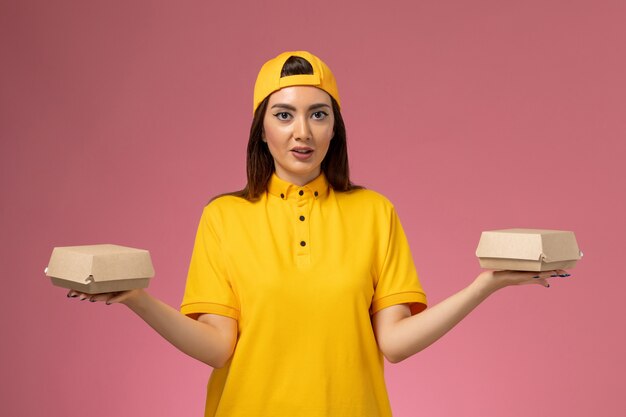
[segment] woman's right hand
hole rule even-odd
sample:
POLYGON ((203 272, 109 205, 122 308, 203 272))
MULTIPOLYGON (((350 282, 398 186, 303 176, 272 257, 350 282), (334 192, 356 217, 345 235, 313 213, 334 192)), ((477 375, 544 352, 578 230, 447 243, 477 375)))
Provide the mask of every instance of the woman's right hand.
POLYGON ((132 290, 106 293, 92 294, 83 293, 75 290, 70 290, 67 294, 67 298, 78 298, 82 301, 87 300, 91 302, 104 302, 108 305, 118 303, 126 304, 139 296, 142 289, 134 289, 132 290))

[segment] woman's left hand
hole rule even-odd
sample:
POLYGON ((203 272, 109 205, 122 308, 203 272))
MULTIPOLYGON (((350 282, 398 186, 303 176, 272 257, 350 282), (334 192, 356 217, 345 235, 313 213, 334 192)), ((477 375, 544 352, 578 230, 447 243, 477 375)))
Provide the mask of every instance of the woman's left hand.
POLYGON ((476 279, 476 283, 479 284, 490 293, 497 291, 497 290, 508 286, 536 284, 549 288, 550 286, 548 279, 559 277, 565 278, 571 276, 564 270, 557 270, 537 272, 515 271, 492 271, 488 270, 481 273, 476 279))

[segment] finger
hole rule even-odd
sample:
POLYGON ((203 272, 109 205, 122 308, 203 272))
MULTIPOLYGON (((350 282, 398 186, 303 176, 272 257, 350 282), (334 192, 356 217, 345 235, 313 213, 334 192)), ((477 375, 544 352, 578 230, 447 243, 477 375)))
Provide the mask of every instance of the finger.
POLYGON ((539 273, 538 273, 532 277, 534 282, 535 283, 543 286, 547 288, 551 287, 550 286, 548 279, 552 277, 558 276, 555 271, 543 271, 539 273))
POLYGON ((556 270, 558 277, 565 278, 569 277, 572 275, 565 270, 556 270))
POLYGON ((552 271, 543 271, 536 273, 533 277, 533 278, 538 279, 542 279, 558 277, 559 276, 559 272, 558 270, 554 270, 552 271))
POLYGON ((563 270, 555 270, 550 272, 549 278, 554 278, 558 277, 565 278, 571 276, 567 271, 563 270))
POLYGON ((123 292, 119 292, 113 293, 111 295, 107 301, 107 304, 111 304, 119 302, 123 299, 126 292, 124 290, 123 292))
POLYGON ((105 301, 109 298, 109 294, 111 293, 101 293, 97 294, 93 294, 89 296, 89 301, 92 302, 101 302, 105 301))
POLYGON ((105 301, 106 305, 110 305, 116 302, 118 298, 120 293, 118 292, 113 292, 115 293, 110 293, 106 300, 105 301))
POLYGON ((535 276, 533 277, 533 281, 532 283, 541 285, 547 288, 551 287, 547 280, 549 278, 545 277, 535 276))

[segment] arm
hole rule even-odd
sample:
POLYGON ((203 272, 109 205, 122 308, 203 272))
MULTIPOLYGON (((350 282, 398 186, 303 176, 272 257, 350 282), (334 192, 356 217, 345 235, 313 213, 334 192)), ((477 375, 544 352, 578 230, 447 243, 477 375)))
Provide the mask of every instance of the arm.
POLYGON ((456 325, 491 294, 500 289, 512 285, 537 284, 548 287, 547 278, 560 274, 565 274, 565 271, 551 271, 539 273, 534 272, 492 271, 484 271, 470 285, 436 305, 412 317, 407 304, 391 306, 376 313, 373 317, 373 326, 379 346, 384 355, 390 362, 395 363, 401 361, 426 348, 444 335, 456 325))
POLYGON ((172 307, 153 297, 143 290, 132 290, 118 294, 100 294, 91 296, 73 291, 68 292, 68 297, 78 297, 92 301, 104 301, 108 303, 123 303, 168 341, 182 352, 215 368, 223 367, 232 354, 236 342, 237 332, 237 321, 231 318, 212 314, 202 314, 195 320, 182 314, 172 307))

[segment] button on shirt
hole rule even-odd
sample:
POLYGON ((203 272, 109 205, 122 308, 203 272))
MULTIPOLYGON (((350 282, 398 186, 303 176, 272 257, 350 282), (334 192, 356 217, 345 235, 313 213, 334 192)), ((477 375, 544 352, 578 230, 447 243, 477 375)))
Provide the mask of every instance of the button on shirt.
POLYGON ((213 313, 230 317, 238 321, 238 339, 234 354, 226 366, 212 372, 207 395, 206 416, 297 416, 302 417, 391 416, 383 374, 383 359, 376 342, 371 325, 371 314, 391 305, 407 303, 414 314, 426 307, 426 299, 418 279, 406 238, 392 204, 380 194, 364 189, 347 192, 334 192, 323 174, 305 186, 292 185, 273 174, 266 193, 253 202, 234 196, 219 197, 204 208, 198 229, 181 310, 185 314, 213 313))

